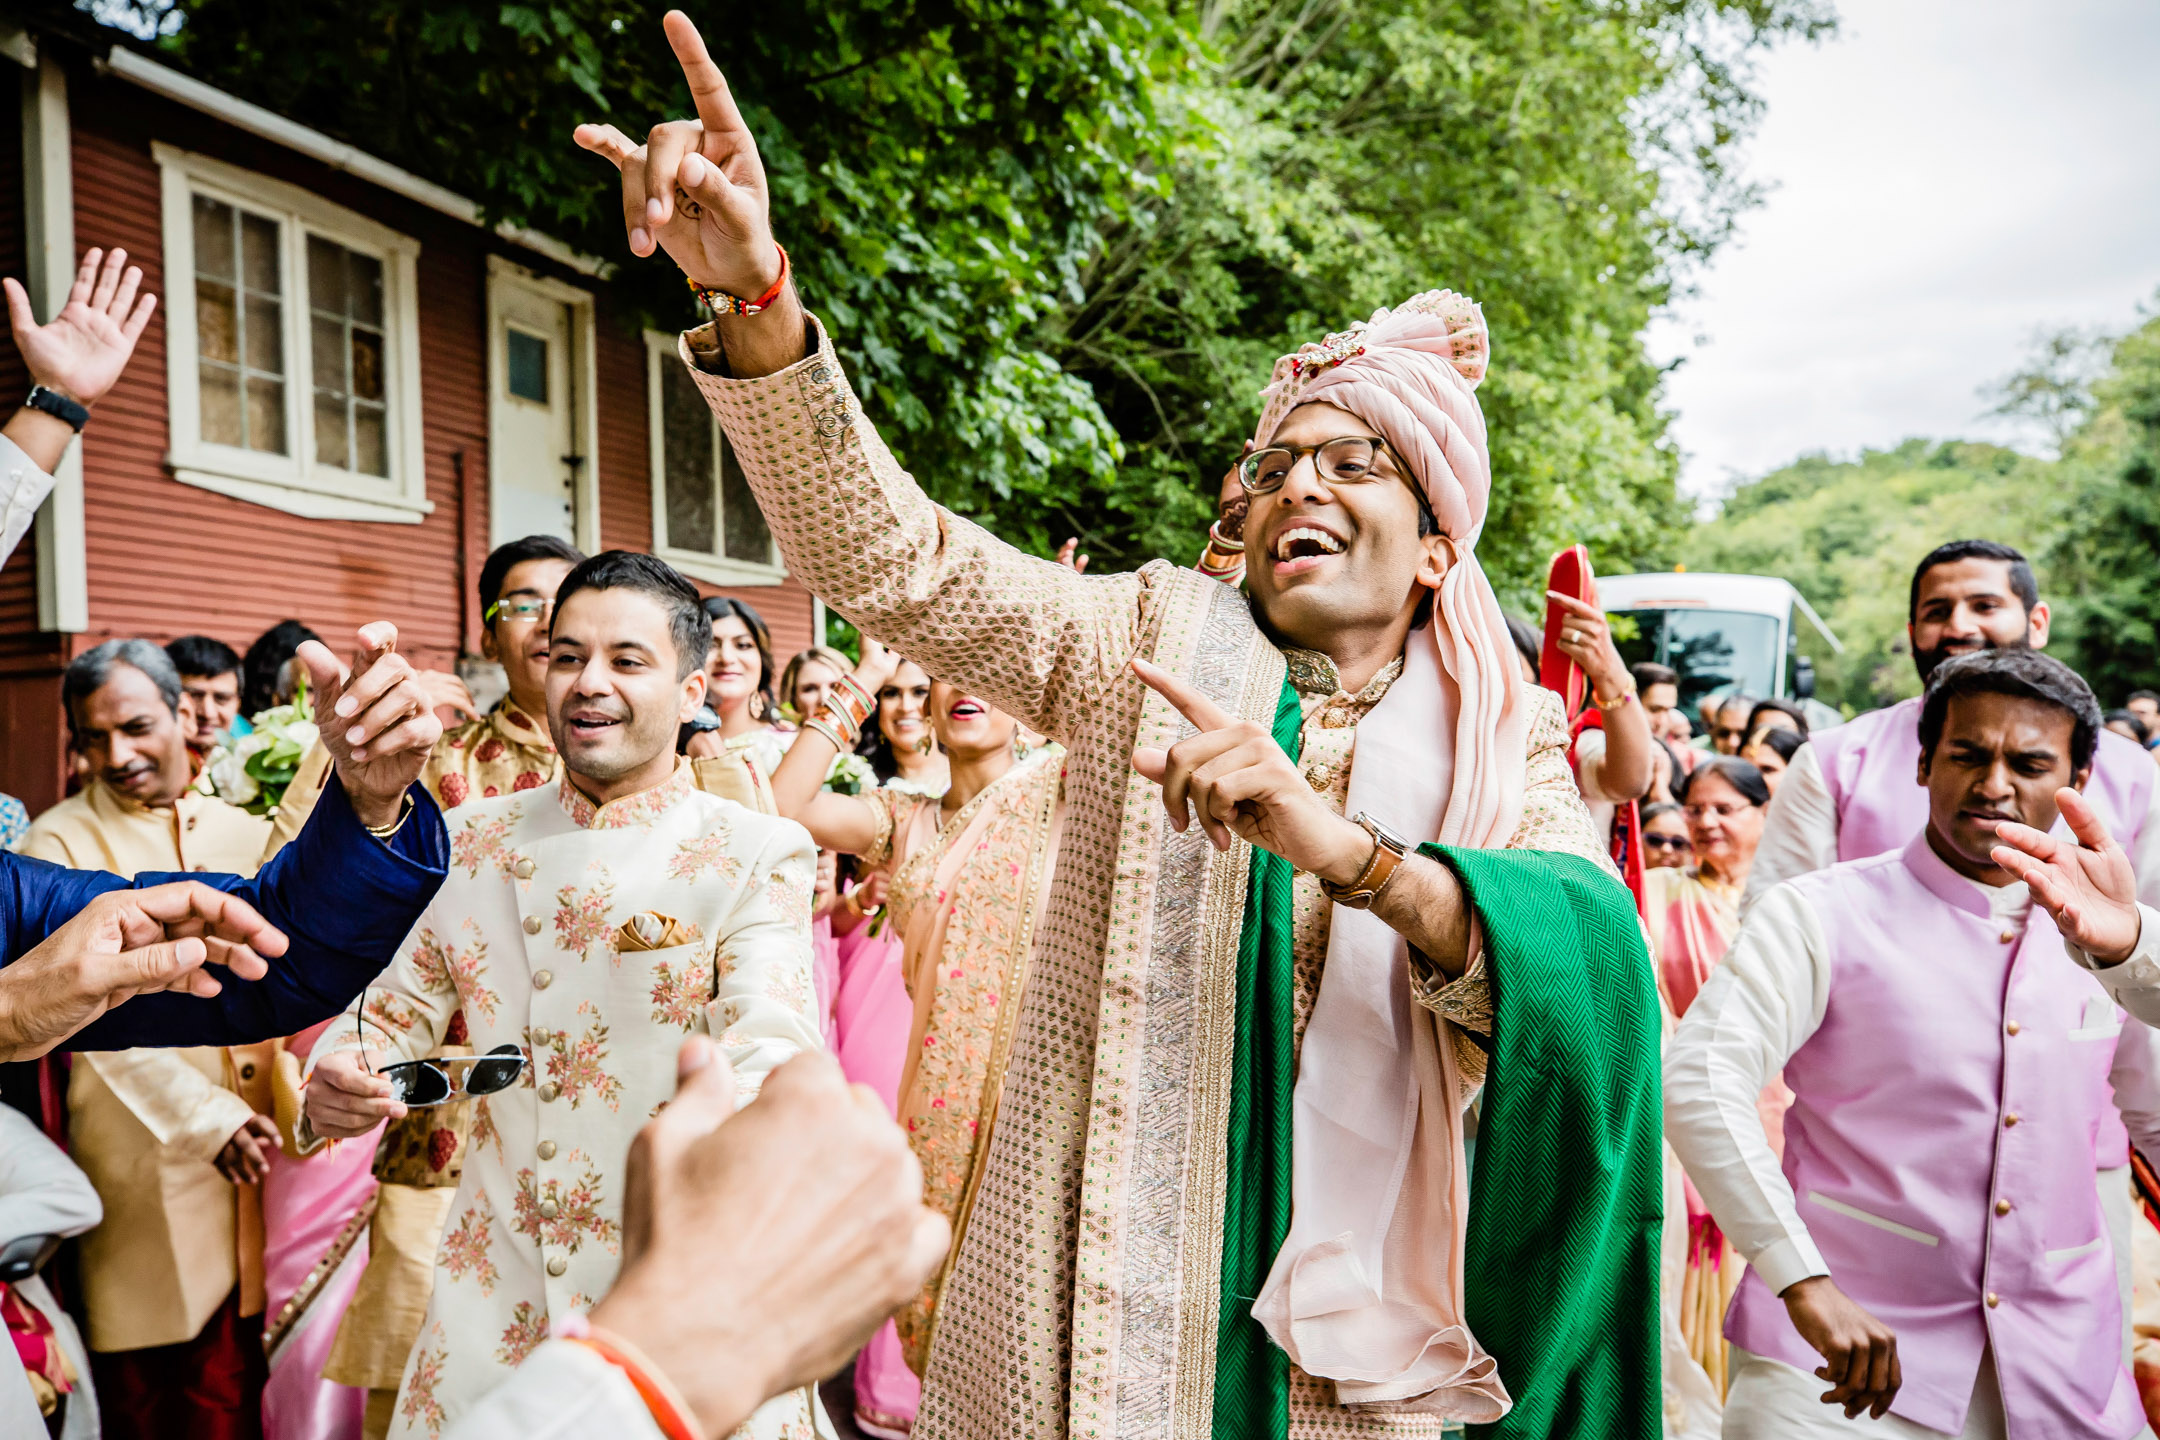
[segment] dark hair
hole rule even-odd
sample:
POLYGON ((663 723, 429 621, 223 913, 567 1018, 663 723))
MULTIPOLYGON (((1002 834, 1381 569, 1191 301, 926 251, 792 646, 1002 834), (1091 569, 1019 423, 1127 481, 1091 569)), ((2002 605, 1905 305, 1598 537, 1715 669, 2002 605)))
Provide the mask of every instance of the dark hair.
POLYGON ((1641 806, 1639 813, 1639 825, 1646 829, 1651 822, 1668 814, 1681 815, 1684 821, 1684 812, 1679 804, 1668 802, 1654 802, 1641 806))
POLYGON ((1645 660, 1630 667, 1630 671, 1640 692, 1654 685, 1664 684, 1678 686, 1679 677, 1676 671, 1670 667, 1645 660))
POLYGON ((1752 807, 1759 808, 1767 806, 1771 798, 1768 785, 1760 771, 1755 765, 1735 756, 1714 755, 1701 760, 1678 793, 1684 802, 1695 786, 1705 775, 1715 775, 1722 778, 1745 798, 1752 807))
POLYGON ((201 635, 186 635, 169 642, 163 649, 180 675, 213 678, 240 671, 241 666, 240 655, 228 645, 212 637, 201 635))
POLYGON ((1745 727, 1744 736, 1753 734, 1765 715, 1769 713, 1783 714, 1795 722, 1803 739, 1809 734, 1809 720, 1803 708, 1795 703, 1780 699, 1765 699, 1757 702, 1750 711, 1745 727))
POLYGON ((1669 762, 1669 772, 1671 779, 1671 785, 1676 793, 1685 783, 1688 773, 1679 752, 1663 740, 1653 736, 1652 743, 1665 753, 1669 762))
POLYGON ((1505 614, 1504 618, 1516 649, 1534 671, 1541 669, 1543 642, 1539 632, 1512 614, 1505 614))
POLYGON ((1954 657, 1936 668, 1925 693, 1919 724, 1919 738, 1923 756, 1932 756, 1943 732, 1951 699, 1966 695, 1999 694, 2041 701, 2065 711, 2073 720, 2071 755, 2073 770, 2084 770, 2092 761, 2102 720, 2098 703, 2086 682, 2073 669, 2041 652, 2025 649, 1990 649, 1954 657))
POLYGON ((2150 731, 2143 721, 2134 712, 2125 708, 2106 711, 2103 720, 2105 725, 2126 724, 2132 729, 2138 742, 2142 744, 2150 740, 2150 731))
POLYGON ((1806 735, 1779 726, 1760 733, 1758 742, 1769 748, 1783 760, 1789 764, 1799 749, 1808 742, 1806 735))
POLYGON ((1908 621, 1916 619, 1918 598, 1923 578, 1933 568, 1969 559, 1981 559, 2008 563, 2010 586, 2028 613, 2039 603, 2039 594, 2035 578, 2026 557, 2014 548, 1993 541, 1969 539, 1949 542, 1939 546, 1922 559, 1913 574, 1909 596, 1908 621))
MULTIPOLYGON (((872 695, 874 709, 864 725, 855 751, 867 760, 881 784, 887 783, 901 773, 897 752, 881 726, 881 693, 872 695)), ((885 684, 898 686, 898 666, 914 663, 901 656, 892 677, 885 684)))
POLYGON ((2160 693, 2146 688, 2132 691, 2127 698, 2128 703, 2133 703, 2141 699, 2151 700, 2160 705, 2160 693))
POLYGON ((566 602, 581 590, 629 589, 652 597, 666 613, 678 661, 678 680, 704 665, 713 641, 695 586, 666 563, 649 554, 611 549, 578 564, 559 586, 552 624, 558 623, 566 602))
POLYGON ((762 699, 763 705, 758 717, 770 722, 778 716, 773 688, 774 670, 770 629, 756 610, 744 601, 729 596, 712 596, 703 600, 702 609, 710 624, 731 617, 740 619, 749 631, 760 656, 760 668, 757 690, 762 699))
POLYGON ((182 692, 180 674, 165 650, 150 641, 138 638, 108 640, 70 661, 63 674, 62 699, 71 734, 76 730, 76 705, 106 684, 115 668, 124 665, 139 671, 155 685, 168 708, 177 715, 182 692))
POLYGON ((539 559, 555 559, 565 561, 574 567, 582 564, 589 558, 574 546, 554 535, 537 534, 504 543, 490 552, 481 569, 477 584, 480 612, 484 624, 493 624, 488 612, 498 602, 509 571, 523 562, 539 559))
POLYGON ((285 619, 262 633, 249 647, 242 661, 242 687, 241 714, 251 716, 274 705, 280 672, 304 641, 314 640, 321 644, 322 637, 297 619, 285 619))

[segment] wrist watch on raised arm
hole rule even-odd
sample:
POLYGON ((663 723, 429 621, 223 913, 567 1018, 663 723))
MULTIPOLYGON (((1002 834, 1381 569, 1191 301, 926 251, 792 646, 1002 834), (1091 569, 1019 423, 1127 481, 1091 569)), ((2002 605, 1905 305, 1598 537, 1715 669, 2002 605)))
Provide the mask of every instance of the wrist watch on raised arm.
POLYGON ((78 434, 82 431, 90 415, 89 409, 82 404, 41 384, 33 386, 23 403, 25 408, 34 409, 52 416, 68 424, 78 434))
POLYGON ((1353 817, 1353 822, 1367 831, 1374 839, 1373 853, 1358 876, 1347 885, 1338 886, 1324 879, 1321 883, 1323 891, 1331 901, 1351 909, 1368 910, 1393 876, 1410 847, 1409 843, 1368 813, 1362 811, 1353 817))

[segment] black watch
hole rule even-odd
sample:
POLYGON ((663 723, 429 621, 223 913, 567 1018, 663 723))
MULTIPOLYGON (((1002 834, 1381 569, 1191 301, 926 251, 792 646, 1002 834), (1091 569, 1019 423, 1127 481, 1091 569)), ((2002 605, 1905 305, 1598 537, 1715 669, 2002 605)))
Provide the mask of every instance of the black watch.
POLYGON ((90 416, 90 410, 80 403, 42 385, 34 385, 24 402, 24 407, 44 412, 67 423, 79 435, 90 416))

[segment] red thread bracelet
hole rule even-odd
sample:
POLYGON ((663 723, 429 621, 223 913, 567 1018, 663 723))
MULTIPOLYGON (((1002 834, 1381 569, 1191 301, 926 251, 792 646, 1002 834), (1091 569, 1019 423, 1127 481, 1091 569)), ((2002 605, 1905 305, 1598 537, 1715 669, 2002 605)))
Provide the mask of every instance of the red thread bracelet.
POLYGON ((624 1374, 667 1440, 706 1440, 702 1430, 691 1418, 688 1405, 662 1372, 627 1339, 591 1325, 583 1313, 573 1313, 552 1327, 554 1338, 585 1347, 624 1374))
POLYGON ((756 315, 775 302, 782 292, 789 278, 791 263, 785 249, 776 242, 775 248, 781 256, 782 264, 779 275, 767 290, 754 299, 744 300, 727 292, 704 286, 686 276, 686 281, 698 298, 715 315, 756 315))

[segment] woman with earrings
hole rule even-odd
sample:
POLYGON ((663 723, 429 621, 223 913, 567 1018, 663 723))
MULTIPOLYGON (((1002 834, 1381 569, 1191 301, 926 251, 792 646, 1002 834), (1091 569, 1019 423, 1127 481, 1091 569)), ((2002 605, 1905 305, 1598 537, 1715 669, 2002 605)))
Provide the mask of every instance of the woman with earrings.
MULTIPOLYGON (((825 770, 871 717, 870 697, 888 690, 902 662, 868 641, 863 662, 805 725, 772 781, 779 812, 804 824, 820 845, 848 853, 889 875, 887 927, 898 936, 911 1011, 896 1113, 923 1168, 927 1199, 963 1233, 992 1129, 1033 941, 1062 829, 1063 751, 1052 745, 1021 758, 1014 717, 940 682, 930 683, 926 723, 949 766, 949 785, 940 797, 886 787, 854 797, 819 790, 825 770)), ((931 1343, 942 1271, 897 1318, 898 1345, 909 1369, 919 1375, 931 1343)), ((874 1364, 888 1331, 858 1361, 858 1409, 882 1412, 858 1417, 889 1434, 891 1411, 864 1387, 881 1379, 874 1364)))
POLYGON ((947 757, 938 750, 929 716, 931 680, 917 664, 886 653, 886 658, 896 663, 872 693, 876 705, 874 725, 858 743, 858 749, 870 762, 882 788, 933 798, 944 795, 949 781, 947 757))
POLYGON ((756 610, 746 603, 728 596, 709 596, 702 604, 713 628, 713 646, 707 662, 708 706, 718 721, 717 727, 691 736, 683 751, 694 759, 733 754, 745 757, 762 775, 770 776, 785 751, 792 732, 778 723, 780 714, 773 687, 774 673, 769 629, 756 610))

